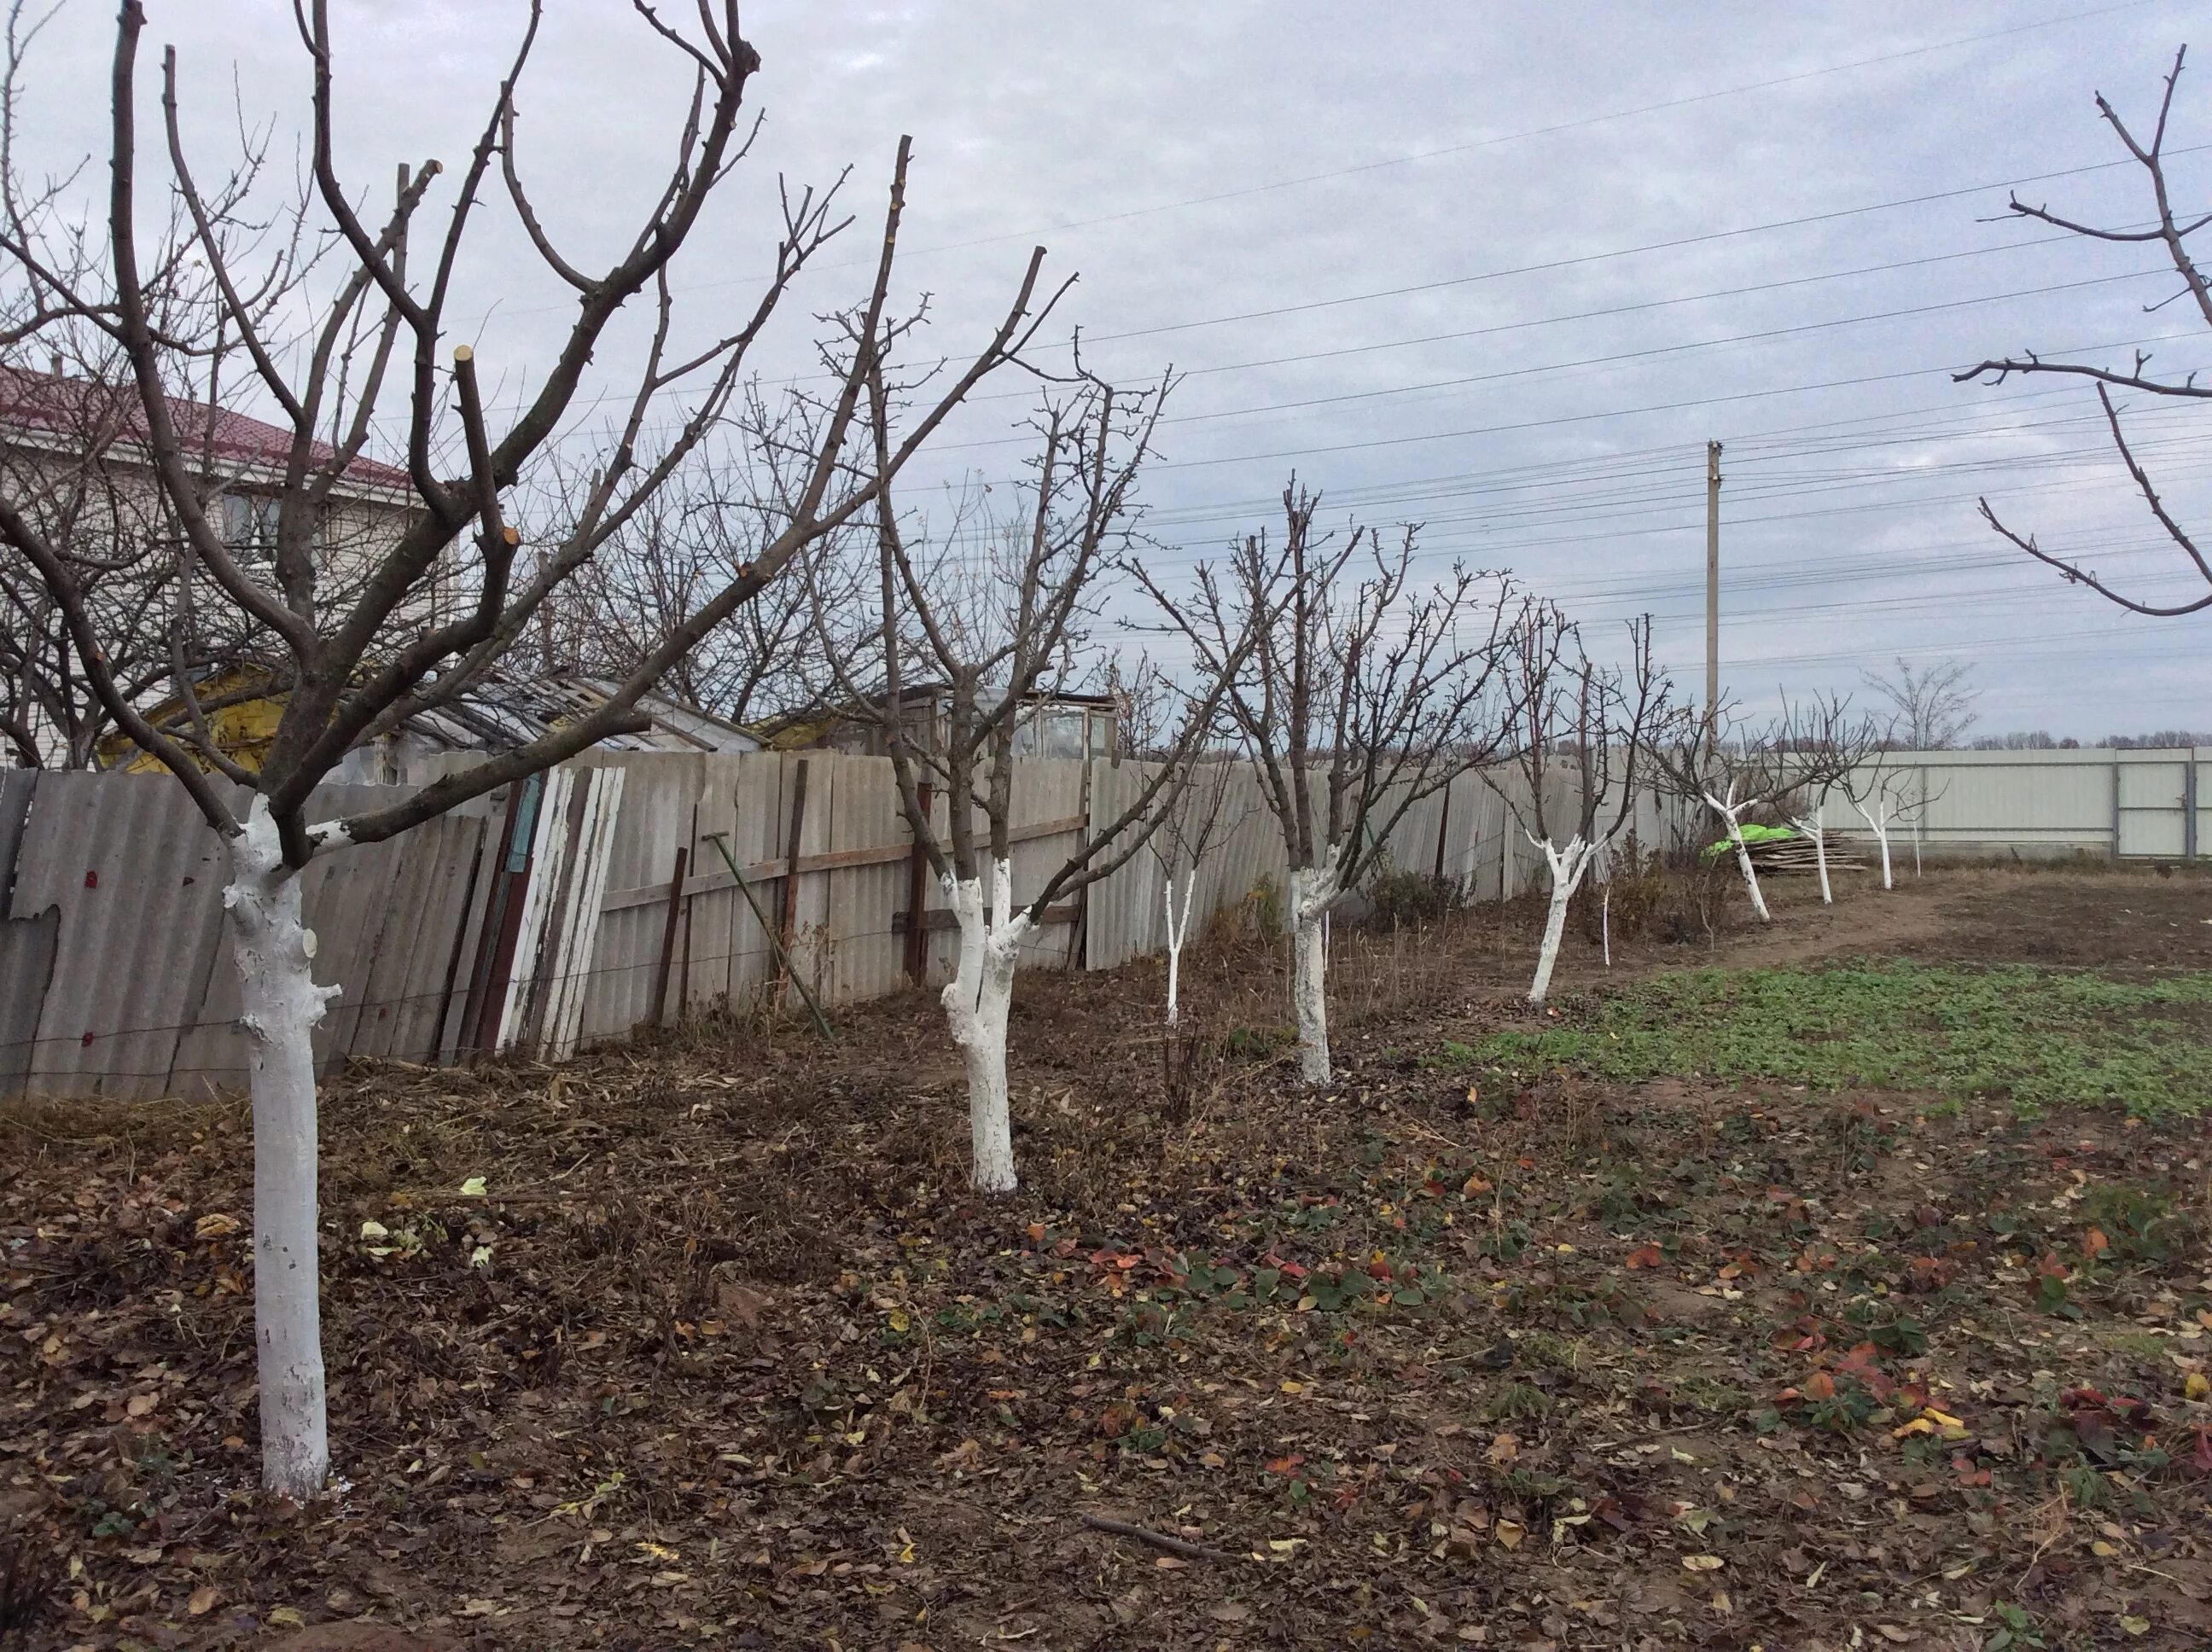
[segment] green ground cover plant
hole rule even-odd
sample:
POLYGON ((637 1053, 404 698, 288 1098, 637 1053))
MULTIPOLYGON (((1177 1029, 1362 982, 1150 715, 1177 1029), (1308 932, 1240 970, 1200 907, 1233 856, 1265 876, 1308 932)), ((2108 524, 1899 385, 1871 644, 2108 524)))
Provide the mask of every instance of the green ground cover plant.
POLYGON ((1538 1031, 1504 1030, 1474 1044, 1447 1043, 1444 1060, 1514 1078, 1560 1068, 1632 1083, 1664 1075, 1733 1081, 1775 1080, 1822 1090, 1856 1087, 1933 1092, 1945 1098, 1998 1097, 2029 1113, 2051 1106, 2118 1105, 2140 1116, 2199 1112, 2212 1090, 2212 973, 2190 973, 2150 981, 2119 981, 2092 973, 1862 961, 1826 968, 1694 970, 1672 973, 1563 1007, 1559 1023, 1538 1031))

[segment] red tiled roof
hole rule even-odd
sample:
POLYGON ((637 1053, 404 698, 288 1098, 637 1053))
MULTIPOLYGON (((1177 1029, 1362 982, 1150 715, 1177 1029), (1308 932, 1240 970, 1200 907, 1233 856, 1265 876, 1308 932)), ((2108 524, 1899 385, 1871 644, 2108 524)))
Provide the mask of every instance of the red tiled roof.
MULTIPOLYGON (((0 365, 0 427, 10 426, 69 436, 82 436, 106 424, 115 440, 143 444, 146 423, 134 387, 0 365)), ((216 457, 281 471, 289 461, 293 434, 274 424, 185 398, 167 398, 168 416, 188 452, 198 452, 204 441, 216 457)), ((410 480, 403 470, 358 457, 346 469, 349 480, 375 488, 406 489, 410 480)), ((319 440, 311 445, 311 464, 326 464, 333 456, 332 447, 319 440)))

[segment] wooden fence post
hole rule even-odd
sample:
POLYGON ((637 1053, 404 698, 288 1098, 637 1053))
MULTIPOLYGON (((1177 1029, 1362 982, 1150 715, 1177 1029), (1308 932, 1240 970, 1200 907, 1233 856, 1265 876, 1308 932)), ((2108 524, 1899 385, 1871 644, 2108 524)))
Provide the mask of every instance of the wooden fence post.
MULTIPOLYGON (((1087 883, 1078 891, 1076 910, 1070 929, 1070 936, 1063 965, 1064 970, 1081 970, 1087 933, 1087 920, 1091 886, 1087 883)), ((1083 823, 1079 830, 1079 849, 1090 841, 1093 799, 1093 760, 1086 752, 1079 791, 1079 811, 1083 823)))
POLYGON ((1436 883, 1441 884, 1443 879, 1446 854, 1446 846, 1449 821, 1452 784, 1449 783, 1442 789, 1439 823, 1432 876, 1436 883))
POLYGON ((777 976, 776 1001, 780 1005, 788 988, 790 978, 789 956, 794 942, 798 908, 799 878, 797 868, 802 853, 802 835, 806 808, 811 762, 804 757, 798 762, 787 842, 786 872, 783 883, 778 931, 781 957, 777 976))
MULTIPOLYGON (((926 984, 928 957, 927 928, 925 921, 929 865, 918 832, 909 855, 908 884, 908 922, 905 936, 905 969, 910 982, 917 986, 926 984)), ((929 817, 933 803, 933 787, 926 780, 917 785, 918 802, 926 818, 929 817)))
POLYGON ((665 1008, 672 968, 678 923, 684 908, 684 892, 689 852, 688 846, 678 847, 675 853, 674 868, 662 939, 654 1002, 653 1023, 658 1026, 666 1025, 665 1008))

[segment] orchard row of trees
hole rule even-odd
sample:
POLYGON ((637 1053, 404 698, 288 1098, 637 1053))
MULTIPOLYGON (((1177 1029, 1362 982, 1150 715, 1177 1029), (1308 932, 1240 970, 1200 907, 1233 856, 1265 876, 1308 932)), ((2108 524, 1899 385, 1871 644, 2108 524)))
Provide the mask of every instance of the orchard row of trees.
MULTIPOLYGON (((905 299, 896 265, 913 160, 902 139, 877 203, 848 213, 845 188, 781 188, 750 298, 679 315, 672 271, 751 141, 747 94, 761 66, 732 0, 704 0, 680 23, 636 3, 682 91, 667 164, 611 252, 575 251, 533 193, 524 111, 538 5, 458 164, 410 159, 378 191, 340 173, 341 62, 326 0, 295 7, 309 118, 297 180, 268 165, 261 139, 213 177, 189 153, 173 52, 145 87, 143 7, 124 0, 115 31, 104 188, 19 171, 20 9, 0 89, 0 367, 18 407, 40 386, 42 434, 0 470, 8 738, 27 756, 57 729, 76 762, 110 729, 159 760, 229 848, 226 906, 251 1042, 256 1321, 264 1483, 295 1497, 319 1491, 330 1468, 319 1293, 318 1121, 312 1034, 335 989, 316 983, 299 875, 316 858, 387 838, 645 723, 637 702, 660 684, 739 714, 799 700, 880 723, 908 821, 958 917, 958 964, 942 1003, 967 1060, 975 1187, 1015 1187, 1005 1047, 1017 955, 1049 904, 1149 848, 1166 859, 1169 912, 1219 831, 1221 764, 1249 760, 1288 858, 1301 1076, 1329 1083, 1326 926, 1373 870, 1407 812, 1468 773, 1522 772, 1502 793, 1550 872, 1552 904, 1530 994, 1545 994, 1571 899, 1607 869, 1649 782, 1704 808, 1733 845, 1754 908, 1766 915, 1743 827, 1862 768, 1876 731, 1836 698, 1788 706, 1766 723, 1681 702, 1653 662, 1648 622, 1609 651, 1500 572, 1419 575, 1416 531, 1324 524, 1318 495, 1291 482, 1282 516, 1170 590, 1141 557, 1136 491, 1173 378, 1129 388, 1039 359, 1073 280, 1049 277, 1042 246, 1007 269, 981 343, 949 361, 925 349, 927 301, 905 299), (1124 697, 1148 709, 1147 782, 1017 907, 1010 871, 1014 752, 1030 696, 1103 671, 1113 628, 1148 594, 1148 633, 1179 667, 1124 670, 1124 697), (596 709, 393 800, 319 819, 315 790, 351 750, 516 667, 582 662, 612 684, 596 709), (511 405, 495 405, 487 379, 521 379, 464 342, 455 297, 495 214, 572 302, 567 326, 511 405), (1016 375, 1037 391, 1027 471, 919 510, 905 491, 933 438, 988 380, 1016 375), (226 516, 236 467, 216 410, 251 406, 280 433, 248 557, 226 516), (325 525, 376 452, 406 501, 400 526, 334 559, 325 525), (282 704, 275 732, 251 765, 217 737, 216 716, 242 695, 282 704), (803 307, 816 371, 770 386, 757 367, 770 325, 803 307), (842 293, 815 279, 825 247, 868 234, 864 279, 842 293), (902 690, 927 679, 943 693, 942 727, 912 725, 902 690), (212 688, 211 668, 245 663, 252 682, 212 688)), ((1888 804, 1861 803, 1879 836, 1888 804)))

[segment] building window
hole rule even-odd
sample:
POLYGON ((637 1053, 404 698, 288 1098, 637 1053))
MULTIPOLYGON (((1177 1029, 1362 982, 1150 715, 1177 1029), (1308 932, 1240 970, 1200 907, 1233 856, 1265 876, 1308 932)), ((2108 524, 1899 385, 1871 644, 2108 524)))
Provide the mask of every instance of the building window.
POLYGON ((252 563, 266 562, 273 558, 277 539, 280 502, 274 497, 228 492, 222 496, 222 531, 225 546, 241 562, 252 563))
POLYGON ((1058 707, 1047 709, 1042 716, 1042 755, 1051 758, 1078 759, 1085 756, 1085 731, 1088 717, 1083 708, 1058 707))

